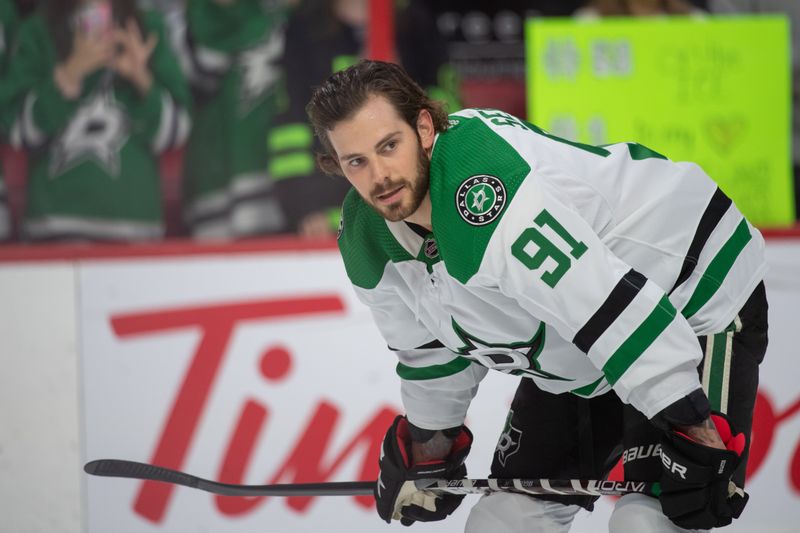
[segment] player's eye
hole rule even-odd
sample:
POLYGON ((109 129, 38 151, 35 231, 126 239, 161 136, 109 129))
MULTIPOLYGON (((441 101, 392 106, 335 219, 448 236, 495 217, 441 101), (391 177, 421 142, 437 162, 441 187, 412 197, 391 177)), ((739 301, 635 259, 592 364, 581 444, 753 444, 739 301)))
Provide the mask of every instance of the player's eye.
POLYGON ((351 168, 356 168, 360 167, 363 163, 363 159, 361 158, 353 158, 348 161, 348 166, 353 167, 351 168))
POLYGON ((395 140, 389 140, 384 146, 383 151, 386 152, 390 152, 394 150, 397 146, 399 141, 395 140))

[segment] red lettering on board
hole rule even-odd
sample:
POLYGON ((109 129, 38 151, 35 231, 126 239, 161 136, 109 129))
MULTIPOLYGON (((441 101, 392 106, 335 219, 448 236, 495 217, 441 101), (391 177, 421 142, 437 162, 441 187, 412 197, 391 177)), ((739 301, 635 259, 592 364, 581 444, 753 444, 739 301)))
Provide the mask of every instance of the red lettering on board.
MULTIPOLYGON (((330 479, 340 465, 351 455, 357 451, 362 453, 358 480, 376 479, 378 475, 378 458, 382 441, 386 431, 398 413, 394 409, 387 407, 380 408, 363 427, 332 460, 326 458, 340 412, 336 407, 327 402, 321 402, 297 439, 289 456, 268 483, 289 483, 324 482, 330 479)), ((251 400, 245 405, 225 455, 219 477, 223 483, 243 484, 244 472, 251 459, 255 441, 266 419, 266 408, 251 400)), ((250 512, 267 498, 229 497, 216 496, 216 503, 219 510, 226 515, 240 515, 250 512)), ((291 497, 286 499, 290 507, 302 513, 312 501, 311 497, 291 497)), ((374 503, 372 496, 357 496, 355 501, 363 507, 371 507, 374 503)))
MULTIPOLYGON (((191 328, 202 331, 201 340, 189 364, 172 406, 169 411, 150 462, 164 467, 181 470, 189 447, 208 402, 211 389, 221 367, 229 340, 236 325, 244 321, 285 319, 328 314, 342 314, 345 308, 342 299, 335 293, 314 296, 274 299, 122 314, 111 317, 111 324, 116 335, 123 338, 191 328)), ((152 522, 162 521, 175 485, 144 481, 134 503, 134 511, 152 522)))
MULTIPOLYGON (((757 472, 770 451, 775 434, 777 428, 800 411, 800 398, 781 412, 776 411, 770 398, 764 391, 759 390, 756 401, 751 439, 750 452, 747 471, 749 480, 757 472)), ((800 439, 796 444, 788 469, 789 484, 793 491, 800 494, 800 439)))

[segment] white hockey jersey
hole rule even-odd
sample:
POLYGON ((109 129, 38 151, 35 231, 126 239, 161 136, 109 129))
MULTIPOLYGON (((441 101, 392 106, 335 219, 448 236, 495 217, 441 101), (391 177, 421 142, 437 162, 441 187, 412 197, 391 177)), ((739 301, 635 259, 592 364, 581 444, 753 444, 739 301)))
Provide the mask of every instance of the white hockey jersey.
POLYGON ((646 147, 631 142, 599 147, 574 143, 552 136, 533 125, 499 111, 468 109, 450 116, 450 128, 435 139, 430 170, 433 233, 404 222, 386 222, 352 190, 345 201, 339 245, 349 277, 361 301, 368 305, 384 338, 397 355, 404 406, 411 421, 421 428, 436 429, 461 425, 481 379, 489 368, 533 379, 542 390, 592 397, 613 389, 619 397, 649 417, 700 386, 696 368, 702 356, 696 337, 725 330, 765 273, 762 236, 696 164, 673 162, 646 147))

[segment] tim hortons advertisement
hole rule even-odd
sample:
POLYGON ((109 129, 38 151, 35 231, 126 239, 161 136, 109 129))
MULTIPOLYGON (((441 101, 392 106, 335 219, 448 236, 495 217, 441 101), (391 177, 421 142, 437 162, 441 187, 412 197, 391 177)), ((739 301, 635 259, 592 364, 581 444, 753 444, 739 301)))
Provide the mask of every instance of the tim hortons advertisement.
MULTIPOLYGON (((227 483, 259 484, 375 480, 379 447, 387 426, 401 409, 394 358, 373 325, 369 311, 354 297, 335 249, 91 261, 78 263, 85 460, 116 458, 152 463, 227 483)), ((217 496, 190 488, 137 480, 86 476, 86 528, 89 533, 352 532, 407 530, 397 523, 387 525, 378 519, 371 496, 342 496, 250 498, 217 496)), ((797 350, 793 338, 800 295, 797 268, 800 246, 771 247, 771 347, 762 369, 761 391, 756 408, 749 490, 754 494, 744 517, 729 531, 795 531, 800 520, 800 398, 797 385, 797 350)), ((477 437, 468 465, 470 477, 486 477, 517 379, 490 372, 470 410, 468 423, 477 437)), ((572 531, 604 531, 614 501, 604 497, 593 514, 580 512, 572 531)), ((453 517, 437 524, 414 524, 414 531, 461 532, 474 496, 469 496, 453 517)))

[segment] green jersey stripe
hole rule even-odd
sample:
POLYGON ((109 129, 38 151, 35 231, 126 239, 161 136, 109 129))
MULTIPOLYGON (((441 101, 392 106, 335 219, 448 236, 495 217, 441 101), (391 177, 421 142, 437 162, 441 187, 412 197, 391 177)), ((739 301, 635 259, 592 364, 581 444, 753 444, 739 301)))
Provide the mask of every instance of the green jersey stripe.
POLYGON ((626 143, 628 147, 629 153, 633 160, 657 159, 668 160, 667 157, 638 143, 626 143))
POLYGON ((727 409, 727 393, 731 352, 731 341, 733 333, 728 331, 707 336, 705 359, 703 367, 703 385, 712 409, 725 413, 727 409))
POLYGON ((447 363, 439 365, 434 365, 417 368, 398 363, 396 367, 396 372, 402 379, 414 381, 440 378, 456 374, 467 368, 473 362, 463 357, 456 357, 447 363))
POLYGON ((604 380, 606 376, 603 376, 594 382, 579 388, 569 391, 573 394, 584 397, 588 397, 597 390, 597 389, 604 380))
POLYGON ((688 302, 681 311, 687 320, 703 307, 717 291, 739 255, 752 237, 746 220, 742 220, 732 235, 709 264, 688 302))
POLYGON ((633 333, 614 353, 605 364, 602 369, 610 385, 614 385, 628 369, 655 340, 669 325, 678 313, 665 294, 653 311, 633 333))

